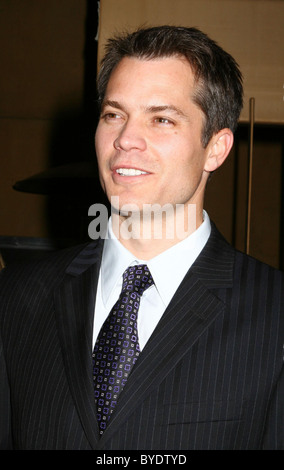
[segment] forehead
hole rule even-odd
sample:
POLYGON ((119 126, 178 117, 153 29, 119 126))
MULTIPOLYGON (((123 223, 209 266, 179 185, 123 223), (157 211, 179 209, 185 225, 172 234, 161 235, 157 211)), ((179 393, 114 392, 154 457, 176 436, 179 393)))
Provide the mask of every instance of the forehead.
POLYGON ((164 94, 179 99, 190 98, 196 86, 193 72, 190 65, 186 59, 181 57, 170 57, 146 60, 130 57, 124 57, 118 64, 111 74, 106 91, 105 99, 110 99, 115 95, 128 96, 135 95, 137 100, 138 97, 161 96, 164 94))

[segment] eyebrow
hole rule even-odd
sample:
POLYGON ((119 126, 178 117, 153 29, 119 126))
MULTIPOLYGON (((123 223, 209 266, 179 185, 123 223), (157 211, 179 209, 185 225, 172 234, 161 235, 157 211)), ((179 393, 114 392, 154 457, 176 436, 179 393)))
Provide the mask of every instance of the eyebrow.
POLYGON ((154 114, 154 113, 158 113, 166 111, 173 112, 181 117, 186 118, 187 118, 187 115, 179 108, 173 105, 152 105, 154 106, 149 106, 145 108, 146 110, 146 112, 154 114))
MULTIPOLYGON (((188 119, 188 116, 179 108, 173 105, 150 105, 152 106, 147 106, 144 108, 146 112, 146 113, 153 114, 162 112, 166 111, 173 112, 183 118, 188 119)), ((108 106, 124 111, 125 111, 125 107, 120 103, 114 100, 112 100, 106 99, 102 104, 102 109, 103 109, 108 106)))
POLYGON ((103 109, 108 106, 112 107, 117 109, 124 110, 124 108, 119 102, 107 99, 108 100, 104 100, 102 103, 101 109, 103 109))

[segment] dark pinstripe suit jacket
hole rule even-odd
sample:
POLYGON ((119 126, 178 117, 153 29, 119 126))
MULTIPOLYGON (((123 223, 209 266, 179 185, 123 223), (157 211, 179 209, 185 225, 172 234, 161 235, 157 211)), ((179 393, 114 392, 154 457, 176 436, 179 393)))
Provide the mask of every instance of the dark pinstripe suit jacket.
POLYGON ((0 410, 1 448, 30 449, 159 449, 284 449, 284 404, 283 353, 284 334, 283 297, 283 277, 281 273, 232 249, 213 226, 212 233, 206 246, 188 273, 138 360, 120 399, 110 424, 103 437, 99 439, 94 406, 91 357, 92 326, 96 288, 102 252, 102 242, 94 242, 82 248, 73 248, 53 255, 44 261, 15 270, 5 269, 1 277, 1 405, 0 410))

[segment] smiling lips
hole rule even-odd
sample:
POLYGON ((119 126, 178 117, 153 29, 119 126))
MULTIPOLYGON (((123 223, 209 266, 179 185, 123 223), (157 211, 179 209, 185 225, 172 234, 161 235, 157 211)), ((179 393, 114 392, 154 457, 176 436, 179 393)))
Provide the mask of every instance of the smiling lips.
POLYGON ((115 170, 116 172, 117 173, 122 176, 138 176, 146 174, 150 174, 148 172, 132 168, 119 168, 115 170))

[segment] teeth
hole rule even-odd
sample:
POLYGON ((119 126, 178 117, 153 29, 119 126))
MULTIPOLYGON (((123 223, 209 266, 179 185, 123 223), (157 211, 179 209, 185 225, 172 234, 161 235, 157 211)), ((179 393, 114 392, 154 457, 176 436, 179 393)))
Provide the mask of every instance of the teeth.
POLYGON ((117 173, 123 176, 135 176, 145 174, 147 174, 147 172, 135 169, 129 168, 120 168, 116 170, 117 173))

